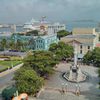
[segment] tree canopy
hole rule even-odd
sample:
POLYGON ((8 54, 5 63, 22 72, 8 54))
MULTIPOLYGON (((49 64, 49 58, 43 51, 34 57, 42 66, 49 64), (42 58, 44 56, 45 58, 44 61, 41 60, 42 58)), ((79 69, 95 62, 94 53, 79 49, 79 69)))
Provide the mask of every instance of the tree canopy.
POLYGON ((54 54, 56 57, 56 58, 58 61, 63 59, 64 58, 68 58, 73 56, 73 47, 69 45, 64 43, 65 42, 59 42, 58 44, 54 43, 50 45, 49 52, 50 50, 53 54, 54 52, 54 54))
POLYGON ((34 94, 38 91, 40 91, 38 90, 42 87, 43 83, 43 78, 39 77, 33 69, 29 67, 24 66, 18 70, 17 71, 15 74, 14 78, 16 86, 19 92, 21 93, 25 92, 30 95, 30 94, 34 94))
POLYGON ((83 58, 83 62, 87 64, 91 64, 90 63, 92 59, 92 51, 88 51, 84 56, 83 58))
POLYGON ((28 57, 24 59, 24 62, 25 66, 28 65, 36 71, 40 76, 44 76, 44 75, 52 73, 54 65, 55 66, 57 62, 58 61, 55 61, 54 57, 52 52, 48 51, 35 51, 33 55, 29 55, 28 57))
POLYGON ((61 30, 57 32, 57 36, 60 40, 60 38, 66 36, 70 34, 68 31, 64 30, 61 30))
POLYGON ((38 34, 38 30, 34 30, 27 32, 26 36, 27 35, 28 36, 32 35, 37 36, 38 34))
POLYGON ((2 92, 2 97, 6 100, 11 100, 12 96, 13 98, 15 93, 16 93, 17 89, 14 87, 9 87, 5 88, 2 92))
POLYGON ((100 67, 100 48, 96 47, 98 48, 96 48, 92 51, 87 52, 85 56, 83 58, 83 62, 87 64, 91 64, 91 63, 95 66, 100 67))
POLYGON ((0 42, 1 49, 4 50, 7 48, 7 41, 4 37, 0 42))
POLYGON ((52 73, 53 72, 53 68, 57 63, 58 62, 54 60, 54 57, 52 52, 48 51, 35 51, 32 53, 28 53, 27 57, 23 60, 24 64, 23 67, 22 67, 18 70, 17 71, 15 74, 14 78, 16 85, 17 88, 20 93, 25 92, 29 94, 34 94, 40 89, 43 84, 43 80, 44 78, 48 78, 48 75, 52 73))

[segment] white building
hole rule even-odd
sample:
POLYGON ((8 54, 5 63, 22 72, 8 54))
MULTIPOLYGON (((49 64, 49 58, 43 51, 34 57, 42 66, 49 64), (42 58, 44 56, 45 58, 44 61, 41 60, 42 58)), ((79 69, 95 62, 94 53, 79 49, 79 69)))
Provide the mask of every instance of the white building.
POLYGON ((61 30, 66 30, 65 24, 55 23, 51 24, 49 24, 48 27, 48 33, 54 33, 54 34, 61 30))
POLYGON ((36 30, 38 30, 42 32, 42 33, 45 32, 48 34, 54 34, 61 30, 65 30, 66 29, 65 24, 55 23, 50 23, 43 20, 44 21, 37 21, 33 19, 29 22, 25 23, 23 28, 24 28, 25 31, 36 30))

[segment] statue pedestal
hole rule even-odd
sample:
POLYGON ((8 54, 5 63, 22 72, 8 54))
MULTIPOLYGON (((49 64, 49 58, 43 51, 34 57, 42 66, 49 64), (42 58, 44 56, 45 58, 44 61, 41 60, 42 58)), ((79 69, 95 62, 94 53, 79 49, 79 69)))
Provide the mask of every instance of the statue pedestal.
POLYGON ((72 70, 70 70, 69 75, 69 80, 72 80, 73 79, 73 75, 72 70))

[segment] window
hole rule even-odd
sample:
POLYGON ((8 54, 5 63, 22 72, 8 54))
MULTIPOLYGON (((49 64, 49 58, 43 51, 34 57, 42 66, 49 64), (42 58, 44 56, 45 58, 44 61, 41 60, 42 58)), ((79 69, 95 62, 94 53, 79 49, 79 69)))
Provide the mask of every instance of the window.
POLYGON ((88 49, 90 49, 90 46, 88 46, 88 49))
POLYGON ((81 50, 82 49, 82 45, 80 45, 81 50))
POLYGON ((80 54, 82 54, 82 50, 80 50, 80 54))

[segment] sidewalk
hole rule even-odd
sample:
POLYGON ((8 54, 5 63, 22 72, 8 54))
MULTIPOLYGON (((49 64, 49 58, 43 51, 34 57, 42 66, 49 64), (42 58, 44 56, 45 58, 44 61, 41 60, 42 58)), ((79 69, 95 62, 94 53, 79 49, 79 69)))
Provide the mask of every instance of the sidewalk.
POLYGON ((0 77, 2 77, 10 73, 15 71, 21 67, 22 65, 23 67, 23 63, 20 64, 14 67, 13 68, 0 73, 0 77))

